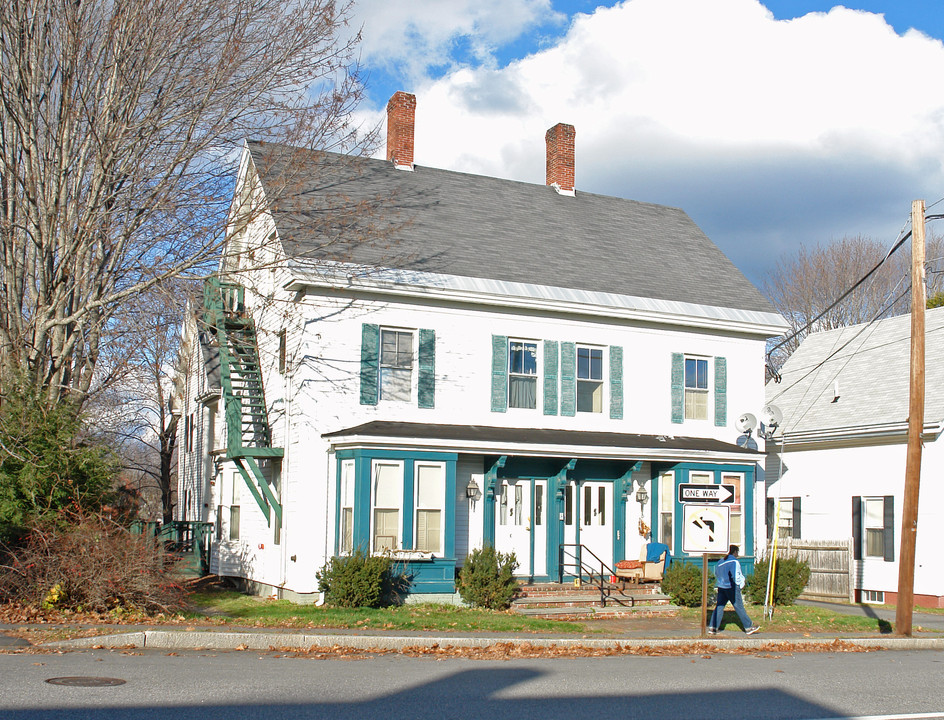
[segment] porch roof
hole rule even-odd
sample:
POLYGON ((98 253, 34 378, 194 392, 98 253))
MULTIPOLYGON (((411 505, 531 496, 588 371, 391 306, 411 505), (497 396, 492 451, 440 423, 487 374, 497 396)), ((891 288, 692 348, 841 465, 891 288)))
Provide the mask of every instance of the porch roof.
POLYGON ((487 454, 495 454, 592 458, 680 461, 691 460, 712 460, 753 462, 762 456, 761 452, 710 438, 531 428, 398 422, 392 421, 372 421, 358 426, 323 434, 336 448, 368 445, 395 448, 430 449, 487 454))

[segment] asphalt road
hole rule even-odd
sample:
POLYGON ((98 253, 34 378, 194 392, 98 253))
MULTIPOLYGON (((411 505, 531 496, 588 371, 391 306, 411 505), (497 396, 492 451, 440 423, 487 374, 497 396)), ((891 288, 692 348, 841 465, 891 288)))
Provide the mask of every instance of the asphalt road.
POLYGON ((0 654, 0 715, 5 720, 45 718, 103 720, 185 717, 203 719, 404 718, 418 719, 483 718, 498 720, 608 718, 633 719, 770 718, 811 719, 893 715, 944 719, 944 651, 917 651, 644 657, 635 656, 495 661, 413 658, 395 655, 356 660, 279 657, 275 653, 183 651, 171 654, 153 651, 89 651, 61 654, 0 654), (105 688, 49 685, 48 678, 73 677, 121 678, 125 684, 105 688))

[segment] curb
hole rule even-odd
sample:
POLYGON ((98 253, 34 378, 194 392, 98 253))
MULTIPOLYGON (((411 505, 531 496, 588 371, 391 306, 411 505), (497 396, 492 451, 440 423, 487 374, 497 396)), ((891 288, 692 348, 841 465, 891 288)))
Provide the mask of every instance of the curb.
POLYGON ((403 650, 409 648, 483 648, 505 645, 527 646, 541 648, 577 649, 581 648, 618 650, 644 648, 670 648, 696 645, 700 648, 774 650, 785 645, 821 650, 832 643, 861 650, 944 650, 944 638, 775 638, 709 639, 697 637, 658 639, 532 638, 424 637, 369 635, 333 635, 298 633, 187 632, 159 630, 142 631, 46 643, 38 647, 68 649, 135 648, 205 650, 250 650, 330 648, 348 648, 364 650, 403 650))

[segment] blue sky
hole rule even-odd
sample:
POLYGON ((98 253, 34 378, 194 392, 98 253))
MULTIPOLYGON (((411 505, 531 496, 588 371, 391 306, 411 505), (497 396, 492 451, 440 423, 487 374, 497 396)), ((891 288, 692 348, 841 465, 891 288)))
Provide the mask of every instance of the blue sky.
POLYGON ((778 258, 803 244, 827 243, 848 235, 865 235, 890 244, 908 218, 912 199, 925 198, 929 204, 944 196, 944 93, 937 89, 944 70, 944 3, 927 0, 835 3, 775 0, 636 0, 597 2, 590 0, 358 0, 354 23, 363 28, 362 57, 368 80, 368 101, 360 115, 366 125, 381 123, 386 99, 398 88, 418 95, 416 160, 419 164, 543 183, 544 130, 558 122, 569 122, 577 128, 577 189, 682 207, 753 281, 759 284, 778 258))

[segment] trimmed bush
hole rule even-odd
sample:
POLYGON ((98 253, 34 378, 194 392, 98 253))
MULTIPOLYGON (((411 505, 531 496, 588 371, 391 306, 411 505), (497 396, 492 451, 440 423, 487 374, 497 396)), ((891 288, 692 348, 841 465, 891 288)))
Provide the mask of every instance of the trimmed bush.
MULTIPOLYGON (((701 605, 702 595, 702 569, 694 564, 676 561, 672 563, 664 573, 661 585, 662 592, 670 596, 673 602, 677 605, 688 607, 697 607, 701 605)), ((711 591, 709 591, 709 601, 711 598, 711 591)), ((713 582, 713 577, 708 579, 713 582)))
POLYGON ((362 549, 349 556, 332 558, 315 574, 319 584, 319 591, 325 593, 325 604, 336 607, 361 607, 376 608, 396 604, 399 592, 405 587, 405 578, 394 570, 394 564, 390 557, 382 556, 369 556, 362 549))
MULTIPOLYGON (((773 599, 775 605, 792 605, 805 588, 810 578, 810 569, 808 563, 792 558, 782 558, 777 560, 773 599)), ((745 593, 755 604, 764 604, 769 564, 768 558, 755 563, 754 572, 747 580, 745 593)))
POLYGON ((491 545, 474 550, 467 556, 459 574, 458 589, 463 600, 471 606, 490 609, 503 610, 509 607, 518 590, 518 586, 513 576, 514 569, 519 565, 514 553, 505 554, 498 552, 491 545))

